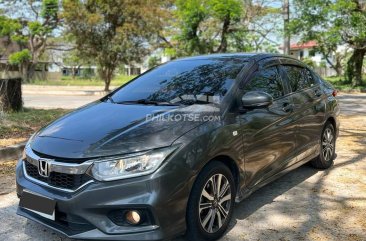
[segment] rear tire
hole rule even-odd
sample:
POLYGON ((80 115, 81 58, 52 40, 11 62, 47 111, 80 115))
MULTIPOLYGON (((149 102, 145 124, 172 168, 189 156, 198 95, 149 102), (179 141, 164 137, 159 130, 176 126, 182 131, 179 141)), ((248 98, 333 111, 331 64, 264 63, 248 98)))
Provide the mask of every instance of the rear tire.
POLYGON ((219 239, 225 232, 231 219, 232 215, 236 190, 233 176, 229 168, 221 162, 215 161, 211 161, 200 173, 192 189, 187 208, 187 231, 186 236, 189 241, 211 241, 219 239))
POLYGON ((318 157, 310 162, 310 164, 314 167, 318 169, 326 169, 332 166, 335 156, 335 144, 336 139, 335 134, 335 130, 333 124, 329 122, 327 122, 322 132, 320 142, 320 153, 318 157))

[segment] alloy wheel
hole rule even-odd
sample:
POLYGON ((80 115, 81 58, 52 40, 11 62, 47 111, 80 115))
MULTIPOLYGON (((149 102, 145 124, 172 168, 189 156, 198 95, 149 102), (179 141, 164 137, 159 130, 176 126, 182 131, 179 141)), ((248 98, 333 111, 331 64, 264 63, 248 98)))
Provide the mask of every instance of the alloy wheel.
POLYGON ((231 191, 231 187, 229 182, 227 178, 222 174, 215 174, 205 184, 201 194, 199 205, 199 219, 202 227, 206 232, 210 233, 214 233, 218 231, 223 225, 227 219, 229 214, 232 196, 231 191))
POLYGON ((334 151, 334 136, 333 132, 330 128, 326 128, 323 134, 322 141, 322 152, 324 160, 327 161, 327 162, 332 160, 334 151))

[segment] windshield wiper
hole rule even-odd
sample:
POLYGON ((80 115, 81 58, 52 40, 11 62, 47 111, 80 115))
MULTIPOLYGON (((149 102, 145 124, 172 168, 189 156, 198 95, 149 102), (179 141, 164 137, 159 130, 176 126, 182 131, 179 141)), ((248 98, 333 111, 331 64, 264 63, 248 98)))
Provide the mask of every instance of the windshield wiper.
POLYGON ((203 104, 214 104, 211 102, 202 100, 188 99, 182 99, 184 100, 180 100, 179 103, 181 103, 185 105, 203 104))
POLYGON ((105 97, 105 99, 110 101, 111 103, 115 103, 114 99, 109 95, 105 97))
POLYGON ((146 99, 141 99, 137 100, 129 100, 117 102, 115 102, 113 103, 120 104, 137 104, 148 105, 165 106, 179 106, 179 104, 175 104, 170 102, 159 101, 155 101, 146 99))

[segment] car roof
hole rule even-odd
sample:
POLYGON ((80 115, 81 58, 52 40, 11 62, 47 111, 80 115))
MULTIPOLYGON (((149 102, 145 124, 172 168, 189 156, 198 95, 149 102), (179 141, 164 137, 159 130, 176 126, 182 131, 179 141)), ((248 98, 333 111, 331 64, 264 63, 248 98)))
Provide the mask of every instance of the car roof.
POLYGON ((217 53, 219 54, 214 54, 200 55, 196 56, 179 58, 172 61, 198 60, 206 60, 220 58, 232 58, 241 59, 239 58, 248 59, 252 59, 256 61, 258 61, 269 58, 284 58, 293 60, 298 61, 298 60, 290 56, 281 54, 269 53, 217 53))

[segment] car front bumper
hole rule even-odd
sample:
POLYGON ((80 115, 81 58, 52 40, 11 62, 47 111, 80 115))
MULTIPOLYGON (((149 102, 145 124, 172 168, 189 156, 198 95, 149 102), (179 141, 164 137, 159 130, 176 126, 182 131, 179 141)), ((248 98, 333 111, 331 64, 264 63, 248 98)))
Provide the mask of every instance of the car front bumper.
POLYGON ((185 217, 191 182, 187 173, 181 167, 177 176, 177 171, 172 168, 164 168, 158 172, 151 175, 141 177, 109 182, 94 182, 87 185, 83 188, 73 193, 68 193, 34 183, 26 178, 23 171, 23 161, 19 160, 16 171, 17 177, 17 191, 18 197, 22 196, 23 190, 27 190, 52 199, 56 201, 55 217, 55 221, 43 217, 22 207, 18 207, 17 214, 42 224, 71 238, 95 240, 99 239, 106 240, 164 240, 184 233, 186 228, 185 217), (121 210, 136 210, 144 210, 151 215, 151 222, 143 226, 119 225, 110 218, 109 214, 121 210))

